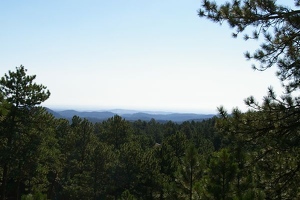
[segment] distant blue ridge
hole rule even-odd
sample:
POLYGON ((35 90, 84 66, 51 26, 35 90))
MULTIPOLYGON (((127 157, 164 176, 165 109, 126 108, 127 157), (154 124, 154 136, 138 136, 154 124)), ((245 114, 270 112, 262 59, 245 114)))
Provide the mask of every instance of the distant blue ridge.
POLYGON ((124 111, 123 110, 123 114, 119 114, 112 111, 83 111, 69 110, 55 111, 48 108, 47 107, 48 112, 52 114, 54 117, 58 118, 62 118, 71 119, 74 115, 78 116, 82 118, 86 118, 94 122, 106 120, 116 115, 118 115, 125 119, 129 121, 135 121, 139 120, 146 121, 151 121, 149 120, 154 119, 157 121, 170 121, 177 122, 192 121, 192 120, 196 121, 200 121, 202 120, 211 118, 215 116, 214 114, 202 114, 186 113, 182 113, 160 114, 152 114, 155 113, 151 111, 151 113, 136 111, 138 112, 134 113, 131 110, 128 114, 124 111))

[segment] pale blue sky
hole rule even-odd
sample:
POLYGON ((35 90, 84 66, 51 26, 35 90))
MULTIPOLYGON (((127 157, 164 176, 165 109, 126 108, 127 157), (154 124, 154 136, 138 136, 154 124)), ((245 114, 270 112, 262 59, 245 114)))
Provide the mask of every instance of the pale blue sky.
POLYGON ((273 85, 277 91, 281 91, 280 84, 274 74, 276 70, 270 70, 266 72, 256 72, 251 69, 251 63, 244 58, 243 53, 247 50, 254 50, 260 44, 254 41, 246 42, 241 38, 235 39, 231 37, 232 30, 228 28, 227 24, 220 26, 197 16, 197 11, 200 7, 201 0, 176 1, 166 0, 153 0, 149 1, 137 0, 115 0, 111 1, 89 0, 82 1, 74 0, 47 0, 41 1, 24 0, 20 1, 0 1, 0 72, 1 76, 9 70, 14 70, 16 66, 23 65, 28 69, 28 74, 37 74, 37 82, 46 85, 51 92, 51 97, 43 104, 52 107, 60 107, 90 109, 107 109, 114 108, 209 113, 215 113, 218 106, 223 105, 230 110, 237 106, 245 110, 243 100, 252 94, 260 101, 265 94, 268 86, 273 85))

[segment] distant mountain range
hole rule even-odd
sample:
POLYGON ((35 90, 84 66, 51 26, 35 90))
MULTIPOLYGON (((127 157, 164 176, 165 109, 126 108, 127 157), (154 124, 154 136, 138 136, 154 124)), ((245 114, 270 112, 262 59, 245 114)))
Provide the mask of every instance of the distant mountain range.
POLYGON ((118 115, 125 119, 129 121, 135 121, 139 120, 146 121, 151 121, 149 120, 154 119, 157 121, 163 122, 170 121, 177 122, 190 121, 194 120, 195 121, 202 121, 200 120, 211 118, 215 116, 216 115, 210 114, 203 114, 183 113, 179 113, 157 112, 146 112, 148 111, 143 112, 131 110, 125 110, 117 109, 119 110, 99 111, 87 111, 65 110, 60 111, 56 110, 52 110, 48 108, 47 107, 48 112, 54 115, 54 117, 59 118, 63 118, 70 119, 74 116, 76 115, 82 118, 85 118, 93 122, 100 122, 112 117, 116 115, 118 115))

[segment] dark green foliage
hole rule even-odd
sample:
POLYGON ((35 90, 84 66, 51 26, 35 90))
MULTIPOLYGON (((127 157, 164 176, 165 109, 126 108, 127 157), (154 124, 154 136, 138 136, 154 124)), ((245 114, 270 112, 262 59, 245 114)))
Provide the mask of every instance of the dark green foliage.
MULTIPOLYGON (((101 123, 94 124, 75 115, 71 121, 63 119, 56 119, 43 108, 34 106, 33 102, 28 106, 16 107, 17 103, 11 103, 6 99, 7 94, 1 93, 0 116, 0 148, 1 198, 22 199, 159 199, 294 199, 299 196, 298 184, 300 180, 299 169, 299 150, 298 107, 287 108, 274 100, 264 104, 258 109, 243 113, 236 109, 229 116, 224 109, 220 108, 220 118, 214 118, 198 122, 193 121, 180 124, 169 122, 161 124, 153 120, 149 122, 140 121, 130 122, 119 116, 115 116, 101 123)), ((26 102, 30 102, 29 96, 26 102)))
MULTIPOLYGON (((279 5, 274 0, 248 0, 242 1, 234 0, 230 3, 218 4, 208 0, 204 0, 198 14, 219 23, 228 22, 230 26, 236 30, 234 37, 250 28, 254 30, 252 35, 244 35, 245 40, 264 38, 263 42, 259 49, 253 53, 245 53, 246 57, 261 64, 253 69, 262 70, 275 66, 279 69, 277 74, 286 92, 282 97, 278 98, 271 87, 261 105, 251 96, 244 101, 251 109, 244 113, 235 108, 230 115, 221 107, 219 108, 220 118, 214 118, 198 122, 193 121, 180 124, 172 122, 159 123, 153 119, 148 122, 140 121, 130 122, 116 115, 101 123, 92 124, 89 120, 74 116, 71 121, 55 118, 39 105, 50 97, 50 93, 45 86, 34 83, 36 76, 29 76, 23 66, 17 67, 15 72, 10 71, 0 79, 0 179, 1 199, 73 199, 236 199, 242 200, 263 199, 299 199, 300 165, 300 100, 299 96, 300 78, 300 52, 299 33, 300 11, 279 5)), ((295 1, 295 8, 299 7, 299 1, 295 1)))
POLYGON ((187 122, 182 125, 171 122, 162 124, 152 120, 148 122, 141 121, 131 122, 126 121, 119 116, 115 116, 101 123, 93 124, 87 120, 74 116, 71 121, 63 119, 56 119, 43 108, 23 105, 17 109, 14 104, 8 103, 4 95, 1 101, 1 139, 0 157, 4 164, 0 169, 2 174, 1 183, 6 179, 5 195, 1 195, 2 199, 8 197, 15 199, 70 199, 157 199, 162 198, 171 199, 183 197, 179 191, 186 191, 186 176, 189 172, 187 166, 192 163, 193 169, 193 182, 198 183, 200 166, 205 167, 206 160, 199 162, 199 158, 204 159, 201 152, 207 155, 213 150, 213 146, 208 144, 214 128, 203 129, 200 122, 187 122), (14 121, 9 118, 14 110, 14 121), (8 149, 9 137, 11 137, 11 145, 8 149), (7 126, 8 121, 15 126, 7 126), (189 150, 191 145, 193 147, 191 153, 189 150), (201 150, 206 148, 211 150, 207 151, 201 150), (9 130, 12 134, 6 135, 9 130), (6 167, 8 171, 4 174, 6 167), (197 160, 195 164, 193 158, 197 160))
POLYGON ((35 75, 30 76, 26 74, 27 70, 22 65, 16 68, 16 72, 10 71, 1 78, 0 83, 0 87, 1 93, 6 101, 14 106, 15 108, 20 109, 30 108, 40 104, 49 98, 50 94, 49 90, 46 90, 46 87, 42 85, 39 85, 33 82, 36 77, 35 75))
POLYGON ((150 148, 145 151, 141 160, 140 167, 140 174, 138 175, 139 181, 139 190, 140 196, 144 199, 153 199, 158 195, 161 188, 160 187, 161 180, 162 176, 160 173, 159 163, 159 159, 156 157, 155 152, 159 147, 154 147, 156 148, 150 148))
POLYGON ((95 151, 97 142, 94 132, 92 123, 84 119, 74 116, 72 122, 70 126, 71 128, 69 132, 70 136, 68 137, 67 144, 70 148, 65 158, 66 165, 63 171, 64 177, 64 183, 62 186, 64 190, 63 197, 70 199, 80 199, 84 198, 88 199, 92 199, 94 195, 94 191, 92 186, 93 182, 92 172, 94 167, 92 162, 93 156, 93 152, 95 151))
POLYGON ((239 186, 244 187, 239 189, 242 190, 253 188, 258 191, 263 191, 265 194, 273 199, 283 199, 298 196, 297 183, 300 177, 299 174, 299 148, 298 141, 299 137, 297 128, 287 127, 290 125, 289 118, 294 116, 289 113, 283 113, 263 111, 250 111, 246 113, 242 113, 238 110, 234 110, 231 117, 227 116, 225 112, 221 110, 223 114, 223 120, 219 120, 219 126, 224 135, 227 135, 232 152, 235 156, 236 161, 239 167, 239 172, 240 178, 245 177, 252 177, 249 183, 241 181, 239 186))
POLYGON ((186 199, 190 199, 191 200, 196 198, 198 194, 197 195, 196 187, 197 183, 201 180, 203 173, 205 165, 205 162, 202 156, 199 155, 197 150, 193 144, 190 144, 187 148, 184 156, 181 163, 182 163, 179 167, 176 175, 177 177, 179 197, 186 199))
MULTIPOLYGON (((273 66, 278 66, 278 76, 288 91, 298 90, 300 85, 300 78, 299 67, 300 69, 299 50, 300 46, 298 41, 300 37, 299 32, 300 10, 296 10, 292 9, 287 6, 279 5, 273 0, 250 0, 242 1, 232 0, 232 3, 226 3, 222 5, 217 5, 215 2, 207 0, 203 0, 202 7, 199 11, 199 16, 208 18, 215 22, 223 23, 225 20, 231 27, 236 29, 236 32, 232 35, 235 37, 240 33, 245 32, 246 28, 251 27, 254 29, 252 35, 244 34, 244 40, 253 39, 257 39, 262 36, 264 39, 259 49, 252 54, 248 52, 245 54, 248 59, 253 59, 260 62, 260 66, 253 66, 255 69, 264 70, 273 66)), ((295 7, 299 8, 299 2, 295 0, 295 7)))
POLYGON ((100 133, 99 131, 99 136, 100 140, 112 145, 117 149, 120 149, 121 145, 129 141, 133 131, 132 130, 130 126, 129 122, 125 121, 126 120, 116 114, 115 116, 102 123, 100 133))
POLYGON ((253 66, 254 69, 263 70, 272 67, 278 67, 277 75, 282 84, 285 89, 285 93, 281 97, 277 97, 270 86, 268 93, 265 97, 263 103, 257 103, 253 96, 248 98, 244 101, 250 108, 249 112, 243 113, 235 108, 230 116, 222 107, 219 110, 222 120, 218 120, 218 130, 227 138, 224 138, 224 146, 228 146, 235 163, 238 167, 236 184, 237 190, 237 197, 242 198, 251 199, 255 198, 260 199, 264 197, 268 199, 298 199, 300 195, 297 183, 299 183, 300 173, 299 157, 300 131, 299 115, 300 111, 299 91, 300 87, 300 63, 299 26, 300 18, 299 1, 295 1, 295 7, 291 8, 277 4, 277 2, 272 0, 261 1, 257 0, 234 1, 221 5, 217 5, 217 3, 207 0, 203 0, 202 8, 199 11, 199 16, 208 18, 216 22, 228 22, 230 26, 236 29, 235 37, 242 32, 247 32, 246 29, 252 28, 253 32, 252 36, 245 34, 244 39, 258 39, 263 36, 264 40, 259 49, 252 54, 248 52, 245 54, 248 59, 253 59, 259 63, 259 66, 253 66))
POLYGON ((208 197, 214 199, 221 199, 223 200, 228 199, 232 199, 233 197, 233 192, 232 183, 234 180, 236 175, 237 169, 236 163, 235 163, 233 158, 232 157, 229 153, 227 149, 223 149, 219 152, 217 152, 213 154, 213 156, 210 161, 207 176, 207 184, 206 188, 207 188, 208 197))
POLYGON ((1 181, 2 179, 1 197, 4 199, 9 196, 19 199, 21 196, 21 191, 30 191, 35 190, 35 187, 40 188, 31 184, 35 181, 36 175, 40 175, 40 173, 36 174, 35 173, 43 169, 39 167, 38 163, 40 150, 44 148, 40 145, 43 144, 43 134, 47 134, 49 129, 41 131, 42 128, 46 128, 49 121, 44 110, 37 107, 35 107, 50 97, 50 93, 45 86, 34 83, 35 76, 26 75, 26 69, 22 66, 16 68, 16 72, 8 71, 10 72, 0 79, 1 103, 1 136, 0 156, 2 172, 1 181), (45 118, 47 121, 43 121, 39 118, 45 118))

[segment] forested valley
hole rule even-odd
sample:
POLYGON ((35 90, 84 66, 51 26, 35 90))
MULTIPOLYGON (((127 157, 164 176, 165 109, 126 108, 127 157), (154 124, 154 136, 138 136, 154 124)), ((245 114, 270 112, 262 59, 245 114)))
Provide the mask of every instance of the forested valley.
POLYGON ((288 197, 296 197, 300 194, 298 185, 299 177, 299 137, 289 133, 280 123, 295 122, 300 119, 287 118, 283 120, 280 115, 274 115, 269 113, 255 112, 242 113, 236 110, 230 116, 221 110, 220 116, 198 122, 193 121, 189 122, 177 123, 172 122, 160 123, 153 119, 148 122, 139 120, 130 122, 117 115, 102 122, 92 123, 86 119, 75 116, 70 120, 56 118, 39 104, 49 97, 50 93, 45 86, 34 83, 35 75, 27 75, 25 67, 21 66, 3 76, 0 82, 1 87, 0 150, 1 195, 2 199, 263 199, 267 198, 274 199, 288 197))
MULTIPOLYGON (((217 163, 222 140, 214 129, 215 119, 214 118, 200 122, 185 122, 177 124, 170 121, 166 123, 159 123, 154 120, 148 122, 142 121, 129 122, 117 115, 100 123, 92 123, 86 119, 74 116, 71 121, 64 119, 57 119, 37 104, 49 97, 49 93, 46 88, 32 82, 35 76, 27 76, 25 68, 21 66, 7 76, 1 79, 1 88, 6 98, 2 98, 1 105, 1 144, 0 148, 1 162, 1 191, 2 199, 161 199, 188 198, 202 195, 203 183, 208 181, 207 187, 212 187, 206 195, 212 195, 217 188, 214 188, 222 175, 207 169, 218 170, 217 166, 209 167, 213 161, 217 163), (211 174, 216 175, 216 180, 212 179, 211 174)), ((225 171, 234 169, 228 161, 224 166, 225 171)), ((224 194, 230 193, 229 188, 224 190, 224 194)), ((224 151, 224 156, 229 156, 228 152, 224 151)), ((234 178, 234 173, 227 178, 234 178)))
MULTIPOLYGON (((300 99, 299 95, 300 83, 300 25, 300 11, 286 6, 277 5, 275 0, 250 0, 240 1, 236 0, 220 5, 213 1, 204 0, 198 13, 201 18, 206 18, 220 24, 226 22, 235 30, 232 36, 237 37, 243 32, 247 33, 242 37, 246 40, 259 40, 264 42, 254 53, 246 52, 245 57, 256 62, 252 69, 263 71, 275 66, 277 70, 277 75, 282 84, 284 91, 281 96, 277 96, 271 87, 261 103, 251 96, 244 100, 250 109, 244 112, 235 107, 229 114, 221 105, 218 109, 219 116, 201 121, 188 121, 181 123, 169 122, 161 123, 154 120, 148 121, 127 121, 120 116, 116 115, 102 122, 92 123, 86 119, 75 116, 70 120, 56 118, 40 105, 50 97, 50 92, 47 87, 35 82, 36 75, 28 75, 24 66, 17 67, 0 78, 0 196, 2 200, 60 199, 64 200, 89 199, 191 199, 241 200, 264 199, 288 200, 300 198, 300 99), (249 35, 249 27, 253 29, 253 33, 249 35)), ((294 8, 300 7, 300 0, 294 0, 294 8)))

